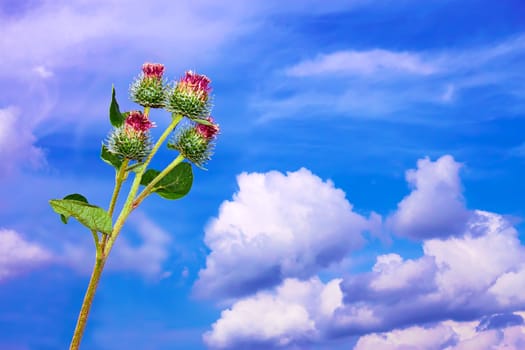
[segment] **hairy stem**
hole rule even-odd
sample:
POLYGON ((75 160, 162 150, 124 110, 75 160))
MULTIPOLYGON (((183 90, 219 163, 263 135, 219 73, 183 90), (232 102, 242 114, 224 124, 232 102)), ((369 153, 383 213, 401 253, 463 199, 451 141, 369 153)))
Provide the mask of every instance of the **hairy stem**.
POLYGON ((116 174, 115 181, 115 185, 108 211, 110 218, 113 214, 118 196, 120 192, 122 185, 125 180, 127 176, 126 172, 129 161, 129 159, 125 158, 127 159, 124 159, 117 173, 116 174))
POLYGON ((144 163, 142 170, 136 174, 129 193, 121 212, 115 223, 112 234, 109 238, 108 243, 104 248, 104 253, 107 257, 123 226, 125 221, 133 209, 134 209, 133 204, 134 199, 138 191, 142 177, 153 157, 160 147, 182 118, 182 115, 173 115, 172 122, 159 138, 144 163))
MULTIPOLYGON (((96 245, 96 260, 84 299, 82 305, 69 350, 78 350, 84 332, 91 307, 104 266, 107 258, 115 241, 123 226, 125 221, 133 209, 133 200, 137 193, 143 175, 148 165, 157 151, 182 118, 182 115, 172 115, 172 122, 161 136, 146 159, 142 168, 136 175, 125 203, 119 215, 110 235, 103 234, 101 242, 98 238, 98 233, 92 231, 96 245)), ((125 160, 117 173, 115 187, 110 203, 109 210, 110 215, 113 214, 118 196, 123 182, 127 176, 127 168, 128 160, 125 160)), ((145 108, 145 114, 149 114, 149 108, 145 108)))
POLYGON ((69 350, 78 350, 81 342, 82 338, 86 325, 88 317, 91 307, 97 288, 103 269, 105 262, 105 258, 97 253, 95 264, 92 273, 84 298, 73 336, 70 346, 69 350))

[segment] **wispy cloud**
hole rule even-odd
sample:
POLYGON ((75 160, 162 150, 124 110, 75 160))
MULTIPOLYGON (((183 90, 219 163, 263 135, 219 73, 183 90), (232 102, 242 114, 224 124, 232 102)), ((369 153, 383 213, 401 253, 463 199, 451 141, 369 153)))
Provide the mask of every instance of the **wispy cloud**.
MULTIPOLYGON (((312 58, 295 63, 275 73, 273 80, 252 99, 252 106, 259 114, 259 121, 291 117, 295 115, 312 116, 329 111, 338 115, 345 115, 352 118, 399 118, 403 121, 420 120, 413 114, 424 112, 424 107, 448 106, 448 108, 468 102, 465 95, 469 90, 482 87, 489 88, 495 94, 502 94, 512 99, 522 98, 524 89, 523 82, 515 79, 516 73, 524 69, 522 62, 525 55, 525 34, 489 45, 466 48, 419 51, 394 51, 378 48, 367 50, 357 50, 351 49, 319 54, 312 58), (280 92, 287 91, 283 98, 280 92)), ((491 106, 497 110, 505 107, 491 106)))
POLYGON ((433 64, 424 62, 417 54, 404 52, 395 52, 379 49, 367 51, 342 51, 320 55, 314 59, 301 62, 287 69, 286 74, 293 77, 303 77, 321 75, 332 75, 336 74, 351 75, 367 75, 391 73, 411 74, 420 75, 428 75, 436 72, 440 69, 433 64))

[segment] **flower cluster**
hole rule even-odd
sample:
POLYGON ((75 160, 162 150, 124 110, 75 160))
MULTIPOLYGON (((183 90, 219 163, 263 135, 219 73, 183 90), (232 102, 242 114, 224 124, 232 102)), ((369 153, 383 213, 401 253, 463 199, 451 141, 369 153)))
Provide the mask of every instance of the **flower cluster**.
POLYGON ((145 114, 139 111, 130 111, 124 122, 123 126, 114 129, 110 135, 107 142, 107 147, 110 152, 126 159, 140 161, 148 155, 152 148, 152 144, 149 131, 154 125, 145 114))
MULTIPOLYGON (((219 127, 210 116, 211 106, 211 81, 207 76, 199 74, 193 71, 186 71, 184 75, 173 84, 168 85, 164 79, 164 65, 156 63, 145 63, 142 67, 142 72, 130 86, 131 99, 142 106, 149 108, 163 108, 172 113, 172 117, 186 117, 192 121, 189 127, 179 127, 171 141, 168 143, 168 147, 177 150, 187 159, 200 167, 211 157, 215 139, 219 131, 219 127)), ((134 111, 129 113, 121 126, 116 123, 115 128, 108 138, 107 147, 110 152, 126 159, 140 161, 146 157, 152 148, 152 144, 149 129, 155 125, 148 118, 146 109, 144 113, 134 111)))

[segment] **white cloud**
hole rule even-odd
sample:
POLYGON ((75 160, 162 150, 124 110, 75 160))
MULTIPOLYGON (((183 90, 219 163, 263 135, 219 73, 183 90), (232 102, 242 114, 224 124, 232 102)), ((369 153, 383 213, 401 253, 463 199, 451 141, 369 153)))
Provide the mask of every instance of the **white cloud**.
POLYGON ((507 325, 498 329, 485 330, 479 331, 477 328, 478 322, 463 322, 445 321, 433 326, 429 327, 414 326, 385 333, 375 333, 361 337, 353 350, 377 349, 386 350, 466 350, 492 349, 497 350, 510 349, 515 350, 522 349, 525 345, 525 328, 521 323, 517 325, 507 325))
POLYGON ((167 1, 142 2, 138 1, 128 1, 124 7, 119 0, 111 1, 43 1, 32 10, 27 11, 21 15, 5 21, 0 31, 0 47, 7 53, 0 58, 0 63, 14 69, 2 70, 2 74, 21 75, 31 67, 43 65, 52 68, 73 68, 80 64, 89 69, 88 63, 99 72, 115 69, 115 65, 108 66, 110 57, 106 54, 117 45, 128 45, 127 55, 134 50, 146 52, 154 49, 155 56, 170 51, 183 59, 181 53, 195 57, 213 50, 233 36, 239 28, 242 17, 238 12, 248 11, 244 6, 236 8, 206 1, 193 2, 187 1, 179 1, 175 4, 167 1), (138 18, 148 26, 137 25, 138 18), (185 31, 180 28, 192 28, 185 31))
POLYGON ((284 174, 274 171, 263 174, 257 173, 244 173, 238 176, 239 191, 235 194, 233 200, 223 202, 220 208, 218 217, 213 219, 206 228, 205 241, 211 252, 207 258, 205 269, 201 270, 195 288, 197 294, 216 298, 243 295, 267 287, 277 285, 286 277, 308 278, 320 269, 340 261, 352 250, 360 247, 363 242, 361 234, 370 225, 366 219, 352 211, 352 206, 346 199, 343 191, 335 188, 331 181, 324 181, 304 168, 294 172, 284 174))
MULTIPOLYGON (((438 123, 443 120, 435 117, 436 107, 452 108, 468 101, 473 95, 461 92, 480 87, 490 88, 493 92, 517 101, 523 97, 523 82, 515 79, 516 72, 522 71, 525 52, 525 34, 499 42, 489 43, 484 46, 455 49, 446 48, 423 51, 400 52, 379 48, 356 50, 351 48, 317 55, 281 69, 275 75, 278 81, 272 80, 258 90, 258 94, 253 96, 252 107, 259 115, 258 122, 266 122, 270 120, 297 116, 314 118, 329 111, 333 114, 344 115, 350 118, 378 118, 416 123, 438 123)), ((510 103, 499 107, 501 111, 516 107, 510 103)), ((479 115, 465 116, 461 118, 479 118, 479 115)))
POLYGON ((419 239, 448 236, 462 233, 470 214, 465 207, 459 175, 461 164, 454 161, 453 157, 446 155, 433 162, 426 158, 418 161, 416 170, 408 170, 405 178, 414 190, 398 204, 398 209, 387 221, 388 225, 399 235, 419 239))
POLYGON ((454 237, 443 240, 434 239, 423 243, 424 256, 417 259, 404 259, 395 253, 379 256, 371 272, 356 274, 324 284, 314 277, 307 281, 288 279, 272 291, 264 291, 235 301, 231 307, 221 313, 221 317, 203 337, 210 347, 219 349, 262 348, 266 349, 281 348, 289 349, 309 343, 320 343, 333 337, 362 335, 355 349, 369 349, 373 348, 398 350, 467 349, 478 344, 476 349, 487 348, 479 344, 503 345, 524 342, 523 333, 511 327, 522 326, 522 317, 505 314, 510 310, 520 310, 525 304, 520 281, 524 268, 525 250, 517 237, 517 232, 499 215, 478 211, 469 226, 470 233, 461 238, 454 237), (520 271, 520 276, 515 276, 511 288, 494 288, 498 280, 515 270, 520 271), (436 326, 417 326, 442 322, 436 326), (462 322, 466 319, 476 320, 472 322, 462 322))
MULTIPOLYGON (((251 348, 299 348, 308 343, 319 343, 335 337, 360 336, 377 332, 393 332, 361 338, 360 348, 375 348, 396 349, 444 349, 446 345, 463 349, 472 344, 490 343, 495 335, 502 334, 500 328, 517 326, 516 319, 505 313, 524 308, 525 248, 520 242, 517 230, 501 215, 479 210, 469 212, 459 231, 455 225, 436 223, 432 205, 437 205, 438 210, 453 208, 466 211, 459 197, 461 189, 458 172, 460 167, 449 155, 432 162, 426 158, 419 161, 417 169, 406 173, 415 190, 402 203, 410 203, 399 209, 416 212, 417 216, 403 222, 403 229, 415 231, 422 240, 422 257, 407 259, 396 253, 380 255, 370 272, 348 274, 325 285, 314 277, 304 282, 278 270, 273 277, 278 283, 262 285, 257 294, 239 299, 231 299, 232 306, 224 312, 204 338, 210 346, 222 349, 251 348), (464 320, 476 320, 476 332, 466 331, 468 324, 464 320), (274 318, 280 318, 279 327, 272 327, 274 318), (448 321, 433 329, 427 325, 448 321), (280 282, 272 292, 267 289, 280 282)), ((207 227, 207 241, 214 248, 207 261, 219 282, 225 279, 232 288, 254 291, 252 281, 244 276, 261 271, 261 266, 274 266, 273 247, 264 240, 254 249, 246 248, 245 242, 258 235, 258 228, 267 232, 267 227, 285 222, 294 222, 295 215, 287 211, 295 206, 294 202, 308 203, 303 190, 298 198, 293 188, 322 188, 333 196, 333 186, 304 186, 304 180, 289 182, 293 174, 245 174, 239 178, 240 190, 231 201, 222 205, 219 217, 207 227), (288 205, 286 210, 277 204, 275 198, 284 199, 288 205), (237 253, 229 255, 225 253, 219 259, 212 254, 216 251, 237 253), (258 199, 253 205, 252 198, 258 199)), ((282 246, 293 237, 289 230, 281 229, 276 241, 282 246)), ((284 256, 300 255, 302 250, 312 253, 313 246, 297 245, 297 249, 284 256)), ((338 212, 332 208, 332 222, 349 211, 338 212)), ((225 296, 212 290, 211 295, 221 301, 225 296)), ((318 265, 311 273, 316 274, 324 267, 318 265)), ((503 344, 499 335, 495 344, 503 344)), ((445 215, 439 221, 451 220, 445 215)))
POLYGON ((299 63, 287 69, 286 71, 288 75, 298 77, 341 74, 348 75, 362 75, 398 73, 421 75, 428 75, 434 73, 440 69, 432 63, 423 62, 425 61, 416 54, 407 52, 395 52, 379 49, 365 51, 340 51, 329 54, 322 54, 312 60, 307 60, 299 63))
POLYGON ((367 274, 350 276, 343 281, 342 288, 345 295, 345 306, 335 313, 335 323, 340 324, 336 328, 349 334, 395 328, 425 322, 437 321, 449 318, 460 319, 472 318, 487 314, 523 307, 525 301, 519 289, 506 289, 505 287, 520 287, 525 261, 525 250, 517 236, 517 231, 499 215, 476 210, 468 224, 465 236, 426 240, 423 244, 424 257, 413 260, 404 260, 399 256, 394 254, 379 256, 372 272, 367 274), (353 316, 357 313, 366 311, 375 317, 376 323, 369 323, 353 316))
POLYGON ((443 350, 446 345, 454 340, 455 334, 451 327, 443 325, 439 325, 431 328, 427 328, 416 326, 401 330, 396 330, 383 334, 373 334, 364 336, 360 338, 353 350, 375 349, 388 350, 443 350))
POLYGON ((254 296, 239 300, 231 308, 221 312, 221 318, 212 325, 212 330, 203 335, 207 345, 213 348, 224 349, 236 349, 243 345, 252 347, 256 345, 265 348, 288 348, 295 345, 316 340, 319 336, 319 329, 325 321, 342 302, 342 294, 339 288, 340 279, 333 280, 325 285, 317 278, 313 278, 308 281, 301 281, 294 279, 287 279, 273 292, 259 292, 254 296))
POLYGON ((40 166, 45 163, 44 153, 41 149, 34 145, 36 138, 32 132, 32 124, 25 121, 21 118, 19 110, 12 107, 0 109, 0 176, 10 174, 24 167, 35 168, 40 166))
POLYGON ((24 239, 20 234, 15 231, 6 229, 0 229, 0 281, 19 274, 29 269, 33 269, 46 264, 50 262, 52 257, 51 253, 39 244, 30 242, 24 239))

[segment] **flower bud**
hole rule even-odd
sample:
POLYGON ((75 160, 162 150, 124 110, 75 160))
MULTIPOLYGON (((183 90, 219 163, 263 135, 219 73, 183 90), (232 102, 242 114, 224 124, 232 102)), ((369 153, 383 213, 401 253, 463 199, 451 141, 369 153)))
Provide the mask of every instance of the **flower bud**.
POLYGON ((128 114, 123 126, 120 127, 113 130, 108 139, 107 143, 107 147, 109 151, 123 158, 132 160, 141 161, 151 152, 152 144, 149 130, 155 125, 148 118, 146 115, 139 111, 133 111, 128 114))
POLYGON ((130 94, 133 101, 145 107, 158 108, 164 107, 167 92, 167 88, 163 79, 164 67, 162 64, 146 63, 142 67, 142 74, 130 85, 130 94))
MULTIPOLYGON (((210 125, 198 124, 194 123, 189 127, 183 127, 176 133, 174 138, 168 143, 168 147, 179 151, 184 157, 192 162, 198 167, 202 167, 206 162, 210 160, 212 155, 216 137, 219 131, 219 126, 216 124, 210 125)), ((206 119, 213 124, 213 119, 209 117, 206 119)))
POLYGON ((197 74, 191 71, 187 71, 185 74, 168 93, 166 104, 166 109, 171 112, 186 116, 191 119, 205 118, 203 117, 209 114, 211 108, 209 92, 211 92, 210 79, 204 75, 197 74))
POLYGON ((214 119, 210 116, 205 119, 213 125, 197 124, 195 127, 197 132, 210 141, 214 139, 218 133, 220 129, 218 124, 214 124, 214 119))

